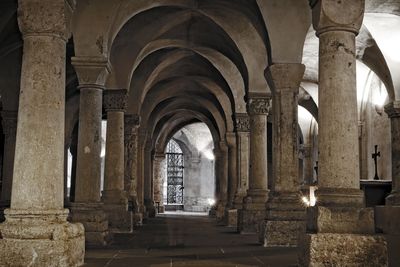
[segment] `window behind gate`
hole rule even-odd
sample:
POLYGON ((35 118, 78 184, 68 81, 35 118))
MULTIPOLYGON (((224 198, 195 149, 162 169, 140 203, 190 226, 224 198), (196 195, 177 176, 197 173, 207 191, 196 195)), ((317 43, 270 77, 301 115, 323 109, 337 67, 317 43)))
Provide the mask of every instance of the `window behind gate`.
POLYGON ((184 159, 182 151, 179 146, 175 141, 171 139, 168 144, 167 151, 167 204, 183 204, 183 187, 184 163, 184 159))

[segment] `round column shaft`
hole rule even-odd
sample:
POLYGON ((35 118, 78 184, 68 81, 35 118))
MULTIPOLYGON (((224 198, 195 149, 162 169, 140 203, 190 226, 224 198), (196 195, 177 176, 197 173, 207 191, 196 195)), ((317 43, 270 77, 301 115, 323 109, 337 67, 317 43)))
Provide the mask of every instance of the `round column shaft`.
POLYGON ((124 187, 124 114, 126 107, 126 90, 106 90, 104 93, 104 106, 107 113, 107 128, 106 147, 105 164, 104 187, 102 198, 104 203, 127 203, 127 199, 124 187))
POLYGON ((250 166, 248 197, 251 197, 251 202, 255 203, 265 203, 267 199, 268 189, 267 153, 267 116, 269 108, 269 97, 255 95, 250 97, 248 107, 250 118, 250 166))
POLYGON ((386 204, 396 206, 400 205, 400 102, 396 101, 392 102, 385 106, 385 110, 389 117, 391 121, 391 136, 392 158, 392 191, 390 195, 386 199, 386 204))
POLYGON ((238 180, 234 203, 235 203, 235 208, 241 209, 243 205, 243 199, 245 196, 248 188, 249 170, 249 137, 250 125, 249 118, 247 114, 243 113, 244 114, 236 114, 236 120, 237 142, 237 172, 238 180))

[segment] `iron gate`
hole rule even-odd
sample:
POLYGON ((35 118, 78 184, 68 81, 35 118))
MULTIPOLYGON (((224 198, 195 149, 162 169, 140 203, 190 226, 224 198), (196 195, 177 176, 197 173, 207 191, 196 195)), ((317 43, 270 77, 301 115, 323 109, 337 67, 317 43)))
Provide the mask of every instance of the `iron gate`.
POLYGON ((183 191, 184 187, 183 184, 184 164, 184 160, 183 153, 178 152, 182 152, 175 142, 168 142, 167 165, 167 204, 183 204, 183 191))

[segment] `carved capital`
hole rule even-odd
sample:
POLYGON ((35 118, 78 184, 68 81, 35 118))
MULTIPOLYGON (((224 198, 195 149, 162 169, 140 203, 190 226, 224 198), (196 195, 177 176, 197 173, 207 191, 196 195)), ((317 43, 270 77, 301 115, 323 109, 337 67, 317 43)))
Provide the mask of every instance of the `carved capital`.
POLYGON ((384 108, 385 112, 387 113, 389 118, 396 118, 400 117, 400 101, 395 101, 388 103, 384 108))
POLYGON ((228 146, 226 141, 220 141, 219 144, 219 149, 222 154, 224 154, 228 152, 228 146))
POLYGON ((104 85, 106 81, 108 75, 111 71, 111 67, 109 62, 107 58, 103 57, 72 57, 72 64, 76 71, 78 77, 79 83, 79 89, 86 88, 95 88, 104 89, 104 85))
POLYGON ((75 1, 71 0, 19 0, 18 3, 18 22, 20 30, 23 36, 57 36, 65 40, 69 39, 71 29, 70 24, 72 15, 75 8, 75 1))
POLYGON ((248 100, 248 107, 247 107, 249 115, 268 115, 271 105, 271 97, 267 96, 263 96, 253 95, 255 96, 250 96, 248 100))
POLYGON ((265 71, 265 76, 273 92, 276 92, 285 90, 289 90, 298 93, 299 89, 305 70, 305 65, 298 63, 287 63, 283 64, 274 64, 268 67, 265 71))
POLYGON ((338 1, 328 0, 320 0, 316 1, 311 1, 313 22, 313 26, 316 31, 318 35, 325 32, 332 31, 348 31, 353 33, 358 34, 360 27, 361 27, 364 14, 365 0, 342 0, 338 1))
POLYGON ((249 132, 250 130, 250 122, 249 117, 247 113, 236 113, 236 131, 239 132, 249 132))
POLYGON ((3 111, 1 112, 2 120, 2 125, 4 134, 6 139, 9 138, 15 138, 16 134, 17 126, 17 111, 3 111))
POLYGON ((106 112, 113 111, 125 111, 127 107, 127 90, 125 89, 112 89, 108 90, 104 91, 103 101, 103 105, 106 111, 106 112))

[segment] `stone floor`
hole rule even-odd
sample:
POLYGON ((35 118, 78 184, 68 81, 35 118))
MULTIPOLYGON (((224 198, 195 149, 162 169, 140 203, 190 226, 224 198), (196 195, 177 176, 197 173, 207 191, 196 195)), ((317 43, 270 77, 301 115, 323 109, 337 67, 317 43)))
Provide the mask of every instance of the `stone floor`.
POLYGON ((107 249, 88 249, 86 253, 85 266, 89 267, 100 266, 108 267, 139 266, 189 266, 193 267, 198 266, 210 267, 215 266, 295 266, 297 261, 295 249, 282 248, 268 249, 257 244, 257 237, 253 235, 242 235, 235 233, 232 228, 217 226, 214 220, 206 216, 200 216, 201 214, 170 214, 161 215, 149 221, 134 234, 119 234, 114 237, 114 241, 107 249))

